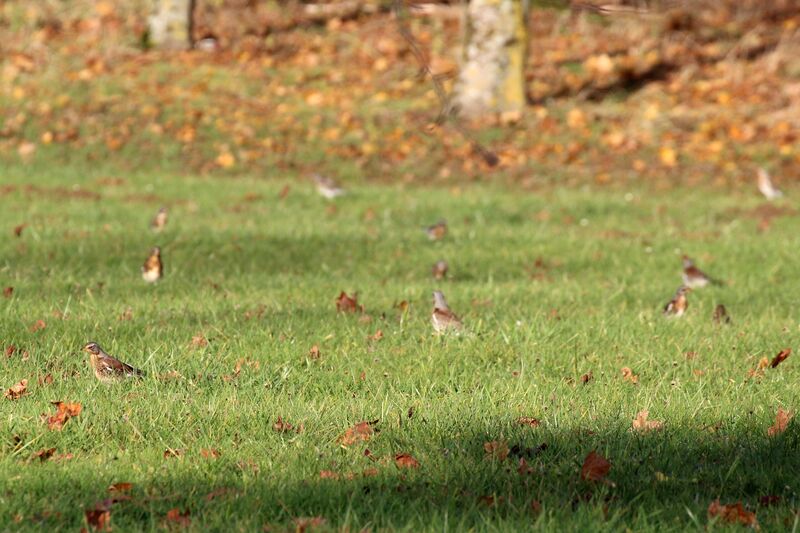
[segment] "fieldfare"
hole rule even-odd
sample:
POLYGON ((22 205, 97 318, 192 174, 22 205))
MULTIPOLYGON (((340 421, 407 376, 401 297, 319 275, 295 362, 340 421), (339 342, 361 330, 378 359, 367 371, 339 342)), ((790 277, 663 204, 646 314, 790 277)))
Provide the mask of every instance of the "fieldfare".
POLYGON ((345 189, 340 186, 331 178, 315 173, 312 176, 317 188, 319 194, 328 199, 334 199, 347 193, 345 189))
POLYGON ((441 280, 445 278, 447 274, 448 270, 448 263, 443 260, 439 260, 433 265, 432 270, 432 274, 435 280, 441 280))
POLYGON ((166 227, 168 215, 166 207, 161 207, 151 222, 151 226, 152 230, 158 232, 162 231, 166 227))
POLYGON ((431 226, 425 228, 425 231, 429 239, 433 241, 442 239, 446 236, 448 229, 446 221, 443 219, 431 226))
POLYGON ((458 334, 464 329, 462 322, 450 309, 444 295, 441 291, 437 290, 433 292, 434 302, 434 306, 432 314, 432 325, 436 334, 440 335, 452 331, 458 334))
POLYGON ((668 317, 679 317, 683 315, 688 307, 687 293, 691 291, 691 288, 684 286, 680 286, 676 292, 675 296, 664 306, 663 314, 668 317))
POLYGON ((149 283, 153 283, 161 279, 163 275, 163 264, 161 258, 161 252, 160 247, 156 246, 151 250, 150 254, 147 258, 142 267, 142 276, 145 281, 149 283))
POLYGON ((726 307, 722 304, 718 304, 715 309, 713 316, 713 320, 715 324, 731 324, 731 319, 727 312, 726 307))
POLYGON ((720 284, 722 283, 710 277, 704 272, 697 267, 694 263, 687 255, 682 255, 683 269, 682 277, 684 285, 692 289, 705 287, 710 284, 720 284))
POLYGON ((82 349, 90 354, 90 363, 94 371, 96 377, 101 381, 107 383, 122 380, 128 378, 140 378, 144 376, 144 372, 118 360, 108 354, 95 342, 89 342, 82 349))

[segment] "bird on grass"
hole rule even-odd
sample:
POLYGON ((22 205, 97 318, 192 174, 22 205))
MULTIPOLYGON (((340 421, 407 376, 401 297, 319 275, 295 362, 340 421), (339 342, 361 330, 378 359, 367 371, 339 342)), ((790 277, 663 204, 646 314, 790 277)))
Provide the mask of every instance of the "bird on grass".
POLYGON ((449 332, 453 332, 459 334, 463 331, 464 327, 461 321, 450 309, 444 295, 441 291, 437 290, 433 292, 434 304, 432 315, 432 324, 434 331, 438 336, 449 332))
POLYGON ((439 260, 433 265, 432 270, 432 274, 435 280, 441 280, 445 278, 447 274, 449 266, 447 262, 443 260, 439 260))
POLYGON ((759 167, 757 171, 757 185, 760 192, 770 201, 778 199, 782 197, 783 193, 773 185, 770 175, 766 169, 759 167))
POLYGON ((321 175, 315 172, 312 177, 316 185, 319 194, 328 199, 334 199, 347 193, 345 189, 340 186, 332 179, 326 176, 321 175))
POLYGON ((443 219, 435 224, 425 228, 426 234, 430 240, 434 241, 443 239, 446 235, 448 230, 447 222, 443 219))
POLYGON ((89 342, 82 349, 90 354, 90 363, 94 371, 95 375, 101 382, 108 383, 123 380, 127 378, 141 378, 145 376, 144 372, 118 360, 108 354, 95 342, 89 342))
POLYGON ((156 232, 162 231, 165 227, 167 223, 168 216, 167 207, 161 207, 151 222, 151 229, 156 232))
POLYGON ((679 287, 674 296, 665 306, 663 310, 663 314, 668 317, 679 317, 683 315, 688 307, 688 303, 687 294, 693 290, 689 287, 683 285, 679 287))
POLYGON ((713 319, 714 324, 731 324, 731 319, 727 312, 726 307, 722 304, 718 304, 714 310, 713 319))
POLYGON ((157 282, 163 275, 163 264, 161 258, 161 252, 160 247, 157 246, 152 248, 151 252, 145 261, 142 267, 142 276, 145 281, 149 283, 157 282))
POLYGON ((722 283, 712 278, 697 267, 694 263, 687 255, 682 255, 683 269, 682 277, 684 285, 692 289, 705 287, 710 284, 714 284, 721 285, 722 283))

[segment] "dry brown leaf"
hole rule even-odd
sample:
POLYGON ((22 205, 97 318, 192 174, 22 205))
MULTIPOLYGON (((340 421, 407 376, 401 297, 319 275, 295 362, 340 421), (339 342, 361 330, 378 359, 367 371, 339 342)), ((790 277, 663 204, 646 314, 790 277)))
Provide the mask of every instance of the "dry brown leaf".
POLYGON ((336 307, 338 312, 348 312, 352 313, 359 312, 363 312, 363 306, 359 306, 357 299, 357 294, 354 294, 352 297, 347 295, 343 290, 339 296, 336 300, 336 307))
POLYGON ((16 400, 26 394, 28 381, 27 379, 22 379, 21 381, 7 389, 4 395, 4 397, 10 400, 16 400))
POLYGON ((8 286, 3 289, 3 295, 5 298, 9 298, 13 295, 14 289, 13 287, 9 286, 8 286))
POLYGON ((580 379, 581 383, 584 385, 588 384, 593 378, 593 373, 590 371, 581 376, 580 379))
POLYGON ((221 452, 216 449, 206 449, 204 448, 200 450, 200 454, 203 458, 208 459, 216 459, 221 456, 221 452))
POLYGON ((185 528, 189 526, 191 522, 189 510, 181 511, 177 508, 173 508, 166 513, 165 520, 168 526, 175 526, 185 528))
POLYGON ((378 419, 374 421, 363 421, 356 424, 352 427, 347 429, 344 434, 339 437, 338 441, 341 446, 350 446, 360 441, 369 441, 375 432, 373 426, 378 423, 378 419))
POLYGON ((29 328, 31 332, 36 332, 46 328, 46 324, 44 320, 39 319, 29 328))
POLYGON ((484 443, 484 450, 487 458, 495 459, 503 462, 509 455, 509 448, 507 442, 503 440, 498 441, 491 441, 484 443))
POLYGON ((56 451, 56 448, 50 448, 48 449, 43 449, 39 451, 32 454, 31 459, 38 459, 42 462, 46 461, 52 457, 56 451))
POLYGON ((526 425, 534 428, 538 427, 541 423, 539 419, 532 417, 522 416, 517 419, 517 423, 521 425, 526 425))
POLYGON ((176 449, 168 448, 164 451, 163 456, 165 458, 176 458, 181 457, 184 453, 185 449, 176 449))
POLYGON ((376 342, 382 339, 384 335, 382 331, 383 330, 378 329, 374 334, 368 337, 368 340, 371 341, 376 342))
POLYGON ((109 486, 108 491, 111 492, 127 492, 133 489, 133 484, 129 482, 119 482, 113 484, 109 486))
POLYGON ((724 505, 717 499, 710 504, 708 508, 708 518, 719 518, 721 522, 729 524, 739 524, 753 527, 757 527, 757 522, 755 513, 746 510, 741 502, 724 505))
POLYGON ((785 348, 778 353, 772 360, 770 364, 770 368, 775 368, 781 363, 789 357, 792 351, 792 348, 785 348))
POLYGON ((110 510, 107 508, 97 508, 95 509, 89 509, 85 510, 85 516, 87 523, 92 530, 97 531, 111 531, 110 522, 110 510))
POLYGON ((581 470, 581 478, 587 481, 602 481, 611 469, 611 463, 602 456, 594 451, 591 451, 586 457, 581 470))
POLYGON ((293 519, 295 526, 295 533, 305 533, 306 531, 315 529, 325 525, 326 521, 323 517, 316 516, 314 517, 298 517, 293 519))
POLYGON ((632 421, 632 429, 636 431, 643 432, 654 430, 659 430, 663 428, 663 421, 648 420, 649 412, 648 410, 641 410, 632 421))
POLYGON ((57 407, 57 412, 52 416, 48 417, 45 415, 49 430, 61 430, 66 422, 71 418, 79 415, 82 409, 82 405, 79 403, 72 403, 57 401, 55 402, 50 402, 57 407))
POLYGON ((628 381, 634 384, 638 384, 638 375, 635 375, 632 370, 628 367, 623 367, 621 370, 622 376, 624 381, 628 381))
POLYGON ((313 345, 309 351, 309 356, 310 358, 315 360, 320 358, 321 354, 318 345, 313 345))
POLYGON ((412 455, 405 453, 397 453, 394 458, 395 465, 400 469, 414 469, 419 468, 420 464, 412 455))
POLYGON ((776 415, 776 419, 774 425, 768 428, 768 435, 773 436, 781 434, 785 432, 787 428, 789 423, 793 416, 792 412, 779 408, 776 415))
POLYGON ((204 347, 208 345, 208 340, 204 336, 204 335, 200 333, 192 337, 191 342, 190 340, 190 345, 194 347, 204 347))
POLYGON ((327 470, 323 470, 319 472, 319 477, 322 479, 331 479, 338 480, 340 476, 339 475, 339 474, 333 471, 327 470))
POLYGON ((280 433, 284 433, 289 432, 295 429, 293 425, 283 420, 281 416, 279 416, 276 421, 273 425, 273 430, 280 433))

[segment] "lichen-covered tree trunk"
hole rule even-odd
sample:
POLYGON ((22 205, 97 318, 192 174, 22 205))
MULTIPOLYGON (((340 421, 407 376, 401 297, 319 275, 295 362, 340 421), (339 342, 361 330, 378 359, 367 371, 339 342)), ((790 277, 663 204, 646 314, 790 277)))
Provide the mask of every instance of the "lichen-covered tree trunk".
POLYGON ((194 0, 151 0, 153 5, 151 14, 148 20, 149 39, 152 46, 162 49, 186 49, 191 47, 191 39, 192 15, 194 4, 194 0))
POLYGON ((522 110, 526 102, 524 86, 524 66, 527 47, 526 0, 471 0, 466 9, 466 30, 462 63, 455 89, 455 102, 462 114, 473 116, 494 112, 512 112, 522 110))

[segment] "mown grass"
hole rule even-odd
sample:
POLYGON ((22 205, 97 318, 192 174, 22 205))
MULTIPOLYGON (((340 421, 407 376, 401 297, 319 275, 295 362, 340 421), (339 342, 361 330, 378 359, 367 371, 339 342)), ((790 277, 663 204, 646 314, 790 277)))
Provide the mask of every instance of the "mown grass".
POLYGON ((799 372, 793 358, 755 378, 747 371, 797 340, 797 214, 787 210, 763 233, 757 230, 761 200, 748 191, 679 190, 657 195, 644 188, 519 191, 483 185, 446 189, 350 184, 353 193, 330 204, 294 174, 272 180, 119 173, 110 182, 108 169, 52 165, 34 173, 22 166, 9 168, 0 202, 0 279, 14 294, 0 301, 0 338, 19 352, 2 360, 3 388, 27 377, 30 393, 16 401, 3 400, 0 457, 0 523, 3 530, 74 530, 84 525, 84 511, 107 497, 111 483, 133 482, 132 499, 112 506, 114 531, 161 528, 169 509, 189 510, 192 531, 293 528, 297 517, 324 516, 323 529, 422 530, 504 530, 535 527, 544 530, 677 530, 705 528, 710 501, 743 502, 755 511, 764 531, 797 528, 798 429, 794 422, 782 436, 766 436, 778 407, 797 410, 799 372), (687 252, 726 285, 696 291, 682 320, 664 320, 659 311, 679 284, 679 253, 687 252), (96 382, 80 349, 89 339, 150 374, 145 381, 108 386, 96 382), (462 338, 436 339, 429 326, 430 292, 441 287, 472 333, 462 338), (84 411, 56 433, 39 419, 54 400, 81 402, 84 411), (140 279, 139 266, 154 243, 163 247, 167 277, 153 287, 140 279), (591 449, 612 461, 608 484, 581 481, 580 464, 591 449), (533 472, 520 476, 516 455, 502 462, 485 458, 484 442, 500 440, 519 447, 533 472), (372 440, 344 449, 336 440, 347 428, 362 420, 379 420, 372 440), (341 290, 357 293, 366 315, 337 314, 333 301, 341 290), (666 425, 662 432, 632 433, 630 420, 643 408, 666 425), (444 216, 452 229, 444 242, 429 242, 420 228, 444 216), (147 223, 159 205, 169 205, 172 219, 163 235, 150 233, 147 223), (433 282, 429 266, 440 257, 451 263, 450 279, 433 282), (393 455, 410 452, 422 465, 417 470, 397 470, 393 455), (710 317, 716 303, 727 305, 733 325, 715 326, 710 317), (41 462, 32 453, 53 447, 74 458, 41 462), (304 430, 279 434, 272 427, 278 416, 304 430), (517 425, 520 415, 541 419, 538 429, 517 425), (620 378, 625 365, 640 377, 637 386, 620 378), (781 496, 777 506, 760 507, 762 496, 781 496), (183 450, 180 458, 163 458, 167 448, 183 450), (21 238, 12 237, 12 227, 26 222, 21 238), (208 338, 208 346, 192 346, 196 334, 208 338), (201 449, 219 450, 219 458, 203 458, 201 449), (322 470, 337 472, 341 479, 320 479, 322 470), (47 326, 33 333, 30 328, 40 318, 47 326), (311 346, 319 345, 320 359, 309 357, 311 346), (49 373, 53 384, 36 384, 49 373))

